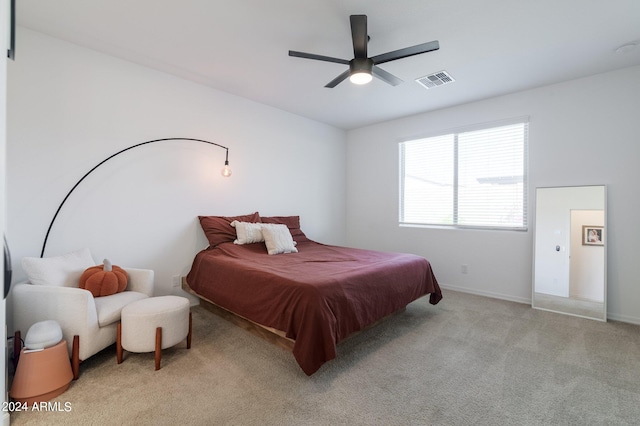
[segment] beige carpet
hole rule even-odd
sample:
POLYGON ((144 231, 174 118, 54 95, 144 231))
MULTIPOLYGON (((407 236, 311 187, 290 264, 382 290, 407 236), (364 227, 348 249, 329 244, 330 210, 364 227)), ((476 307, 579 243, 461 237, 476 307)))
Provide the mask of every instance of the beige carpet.
POLYGON ((69 412, 24 412, 11 414, 11 425, 446 425, 623 425, 640 423, 640 327, 616 322, 603 323, 535 310, 526 305, 447 291, 441 304, 431 307, 424 298, 410 305, 406 311, 340 344, 338 358, 324 365, 316 374, 308 378, 298 367, 292 355, 200 308, 193 308, 194 338, 192 349, 186 350, 184 344, 164 351, 161 371, 154 371, 153 354, 127 354, 123 364, 116 365, 114 346, 82 363, 81 376, 66 393, 55 399, 63 410, 68 402, 69 412))

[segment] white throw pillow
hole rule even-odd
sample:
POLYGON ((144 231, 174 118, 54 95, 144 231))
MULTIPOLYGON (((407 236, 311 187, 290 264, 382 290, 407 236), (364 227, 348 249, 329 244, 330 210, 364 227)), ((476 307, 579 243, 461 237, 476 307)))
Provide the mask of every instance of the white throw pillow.
POLYGON ((35 285, 46 285, 62 287, 78 287, 80 277, 85 270, 90 267, 96 265, 92 257, 89 248, 83 249, 59 256, 45 258, 25 257, 21 259, 22 266, 31 283, 35 285))
POLYGON ((262 227, 261 223, 240 222, 240 221, 235 220, 229 224, 236 229, 236 235, 237 237, 234 243, 239 245, 253 243, 263 242, 264 238, 261 231, 262 227))
POLYGON ((297 253, 298 251, 295 246, 296 245, 287 226, 282 224, 262 224, 262 232, 269 256, 270 255, 285 253, 297 253))

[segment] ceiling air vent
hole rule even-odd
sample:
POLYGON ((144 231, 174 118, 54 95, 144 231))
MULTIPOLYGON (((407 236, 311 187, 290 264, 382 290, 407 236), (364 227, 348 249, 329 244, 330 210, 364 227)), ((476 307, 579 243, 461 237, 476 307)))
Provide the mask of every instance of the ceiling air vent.
POLYGON ((450 83, 456 81, 445 71, 441 71, 416 79, 417 82, 423 86, 428 89, 450 83))

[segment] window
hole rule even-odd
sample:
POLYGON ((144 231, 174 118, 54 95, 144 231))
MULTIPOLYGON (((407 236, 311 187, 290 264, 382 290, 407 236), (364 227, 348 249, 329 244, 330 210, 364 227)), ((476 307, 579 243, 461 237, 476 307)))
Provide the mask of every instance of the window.
POLYGON ((487 127, 404 142, 400 143, 400 225, 431 225, 461 227, 526 230, 527 224, 527 157, 528 123, 523 120, 494 127, 487 127))

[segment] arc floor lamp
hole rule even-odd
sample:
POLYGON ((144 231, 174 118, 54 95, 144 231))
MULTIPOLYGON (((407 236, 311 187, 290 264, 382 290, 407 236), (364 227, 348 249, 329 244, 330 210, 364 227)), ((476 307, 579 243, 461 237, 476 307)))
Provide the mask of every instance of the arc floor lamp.
POLYGON ((180 140, 198 142, 216 146, 226 150, 225 162, 221 174, 225 177, 230 177, 232 173, 230 168, 228 159, 229 149, 222 145, 212 142, 200 139, 188 138, 162 138, 139 143, 119 151, 111 155, 96 165, 77 181, 64 198, 58 207, 51 221, 45 236, 40 256, 42 258, 44 255, 48 238, 54 223, 58 215, 66 201, 83 180, 89 176, 92 172, 111 159, 125 152, 141 146, 159 142, 180 140))

